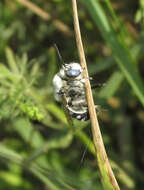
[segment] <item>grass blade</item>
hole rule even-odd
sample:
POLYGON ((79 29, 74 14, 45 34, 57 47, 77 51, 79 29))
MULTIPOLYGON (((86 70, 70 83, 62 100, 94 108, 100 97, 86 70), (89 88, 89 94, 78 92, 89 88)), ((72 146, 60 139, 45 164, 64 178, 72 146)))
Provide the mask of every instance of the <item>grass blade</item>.
POLYGON ((86 1, 82 0, 82 1, 86 6, 88 10, 99 29, 101 33, 101 34, 111 49, 114 54, 116 60, 118 65, 122 71, 127 80, 133 89, 135 93, 143 105, 144 105, 144 86, 143 84, 140 76, 137 69, 136 64, 131 53, 124 42, 124 41, 119 38, 114 31, 105 14, 103 9, 98 1, 88 0, 86 1))
POLYGON ((32 164, 28 165, 26 161, 25 163, 25 158, 20 155, 16 152, 12 150, 11 150, 5 146, 1 144, 0 145, 0 160, 2 160, 7 163, 8 162, 10 162, 18 164, 19 166, 23 166, 26 169, 32 173, 43 182, 45 183, 47 187, 54 190, 67 189, 72 189, 75 190, 72 187, 70 188, 70 186, 64 183, 60 177, 56 172, 50 171, 46 169, 41 168, 39 165, 34 162, 32 164), (69 188, 65 188, 67 185, 69 188))
POLYGON ((115 71, 111 76, 107 83, 105 87, 103 87, 99 94, 100 97, 103 98, 107 98, 105 99, 112 97, 117 90, 119 89, 120 85, 124 78, 123 74, 119 71, 115 71))
POLYGON ((8 46, 6 49, 6 55, 9 66, 12 72, 16 73, 14 74, 19 74, 19 72, 16 62, 14 55, 12 51, 8 46))

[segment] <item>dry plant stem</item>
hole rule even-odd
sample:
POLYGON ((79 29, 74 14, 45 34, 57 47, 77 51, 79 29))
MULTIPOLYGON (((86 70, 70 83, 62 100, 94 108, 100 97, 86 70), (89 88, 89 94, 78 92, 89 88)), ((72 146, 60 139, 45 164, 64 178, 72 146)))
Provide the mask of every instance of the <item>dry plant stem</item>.
POLYGON ((81 65, 83 69, 83 73, 84 77, 86 80, 85 86, 86 88, 86 94, 91 123, 93 136, 93 140, 96 152, 98 166, 100 171, 102 183, 103 183, 105 189, 109 189, 113 189, 118 190, 120 189, 114 175, 109 162, 108 159, 105 149, 101 134, 97 117, 95 109, 91 87, 90 83, 88 79, 89 79, 84 51, 82 42, 79 24, 77 9, 77 4, 76 0, 72 0, 73 13, 74 21, 75 34, 76 36, 77 45, 79 53, 81 65), (109 188, 108 188, 107 183, 108 182, 104 182, 105 180, 106 174, 109 184, 109 188))
POLYGON ((64 33, 69 36, 72 36, 72 33, 68 26, 66 25, 62 22, 56 19, 54 19, 52 17, 46 12, 37 6, 33 3, 27 0, 17 0, 17 2, 18 2, 29 9, 36 14, 42 18, 42 19, 47 20, 51 20, 53 19, 53 21, 53 22, 58 29, 64 33))

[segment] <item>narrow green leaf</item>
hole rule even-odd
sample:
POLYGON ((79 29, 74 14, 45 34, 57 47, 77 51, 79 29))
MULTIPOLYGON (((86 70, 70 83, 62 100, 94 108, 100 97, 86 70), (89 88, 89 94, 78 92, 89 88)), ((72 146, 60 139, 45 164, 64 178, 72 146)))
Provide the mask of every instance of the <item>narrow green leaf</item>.
POLYGON ((59 188, 53 183, 49 180, 47 176, 43 175, 40 171, 39 172, 37 168, 32 167, 31 169, 30 167, 30 171, 42 181, 48 186, 46 187, 49 187, 54 190, 60 190, 60 188, 59 188))
POLYGON ((53 85, 52 84, 52 80, 54 76, 54 75, 56 72, 56 53, 54 48, 50 48, 49 53, 48 51, 49 55, 49 65, 47 77, 47 86, 53 85))
POLYGON ((122 183, 126 185, 126 187, 130 189, 134 189, 136 184, 135 183, 134 179, 133 179, 121 168, 113 161, 110 161, 111 164, 114 169, 118 171, 117 174, 118 178, 122 183))
POLYGON ((16 82, 19 78, 19 77, 15 75, 11 72, 10 71, 5 65, 1 64, 0 65, 0 79, 2 80, 7 79, 11 81, 16 82))
POLYGON ((29 143, 32 147, 37 148, 41 146, 44 142, 43 138, 39 131, 33 128, 32 124, 29 122, 30 121, 22 118, 20 119, 18 119, 15 121, 13 126, 14 128, 24 140, 25 142, 29 143))
POLYGON ((12 186, 16 186, 14 187, 19 186, 23 183, 21 182, 23 182, 21 177, 17 174, 13 173, 11 173, 8 171, 9 172, 5 171, 0 171, 0 179, 3 179, 12 186))
POLYGON ((123 74, 119 71, 115 71, 110 78, 106 84, 105 87, 103 87, 99 94, 100 97, 103 98, 109 98, 114 95, 114 93, 118 90, 120 85, 124 78, 123 74))
POLYGON ((6 55, 8 63, 8 64, 10 68, 15 74, 19 74, 19 72, 16 62, 14 55, 12 51, 8 46, 6 49, 6 55))
POLYGON ((127 45, 122 41, 118 37, 114 31, 107 18, 105 13, 98 0, 97 1, 91 0, 86 0, 88 1, 82 0, 81 0, 86 6, 88 10, 99 29, 101 33, 101 34, 111 49, 114 54, 116 60, 118 65, 122 71, 128 82, 129 82, 133 89, 135 93, 143 105, 144 105, 144 86, 140 77, 140 75, 136 66, 136 64, 131 53, 127 47, 127 45))
POLYGON ((2 144, 0 142, 0 159, 2 159, 7 160, 5 159, 12 161, 17 164, 20 164, 22 160, 22 157, 20 155, 13 151, 9 149, 2 144))
MULTIPOLYGON (((120 167, 119 166, 115 161, 111 160, 110 161, 111 165, 114 170, 116 170, 116 176, 120 181, 121 182, 125 184, 127 188, 133 188, 135 185, 133 178, 130 176, 120 167)), ((91 155, 94 155, 95 157, 96 152, 95 154, 95 150, 92 140, 82 131, 77 131, 77 133, 75 134, 82 143, 87 147, 89 152, 93 154, 91 155)), ((102 164, 101 167, 103 167, 102 164)), ((106 189, 108 189, 107 187, 106 189)), ((103 168, 102 169, 103 171, 103 168)))
POLYGON ((97 61, 97 62, 93 64, 89 64, 88 68, 90 76, 91 75, 92 75, 103 71, 112 67, 115 63, 115 61, 113 57, 111 56, 109 57, 108 57, 100 61, 97 61))
POLYGON ((54 137, 50 139, 41 146, 35 150, 34 151, 27 159, 28 164, 29 163, 36 159, 42 154, 45 152, 47 152, 52 149, 56 149, 61 148, 63 149, 68 147, 72 141, 73 136, 72 133, 68 132, 64 133, 61 134, 61 135, 54 137))
POLYGON ((45 169, 41 167, 37 164, 34 161, 33 164, 29 165, 25 162, 25 158, 21 156, 16 152, 12 150, 11 150, 5 146, 1 144, 0 145, 0 160, 2 160, 7 163, 8 162, 10 162, 18 164, 20 166, 22 166, 33 174, 38 178, 44 183, 45 183, 47 187, 53 190, 59 190, 63 189, 66 190, 68 189, 75 190, 67 184, 63 182, 63 181, 59 175, 57 174, 59 173, 46 169, 45 169), (67 188, 68 187, 70 188, 67 188))
POLYGON ((65 114, 62 110, 63 109, 61 109, 57 106, 54 104, 47 104, 46 107, 48 110, 50 112, 55 115, 55 117, 64 123, 67 124, 67 122, 65 114))

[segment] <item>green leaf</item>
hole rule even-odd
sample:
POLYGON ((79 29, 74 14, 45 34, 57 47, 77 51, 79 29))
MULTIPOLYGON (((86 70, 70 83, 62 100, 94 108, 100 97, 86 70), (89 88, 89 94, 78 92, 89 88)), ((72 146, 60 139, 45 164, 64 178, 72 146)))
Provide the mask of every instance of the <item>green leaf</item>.
POLYGON ((50 48, 49 53, 48 51, 49 55, 49 64, 48 73, 46 78, 47 82, 47 86, 53 85, 52 84, 52 80, 54 76, 54 75, 56 72, 56 53, 54 48, 50 48))
POLYGON ((103 87, 99 94, 100 97, 103 98, 107 98, 105 99, 112 97, 119 88, 121 83, 122 82, 124 78, 123 74, 119 71, 115 71, 110 78, 106 84, 105 87, 103 87))
POLYGON ((55 117, 64 123, 67 124, 67 122, 65 114, 62 110, 63 109, 60 109, 57 105, 53 104, 47 104, 46 107, 48 110, 50 112, 55 115, 55 117))
POLYGON ((16 62, 15 57, 12 51, 8 46, 6 49, 6 55, 9 66, 12 72, 13 71, 15 74, 19 74, 19 72, 16 62))
POLYGON ((22 184, 22 178, 18 175, 17 174, 4 171, 1 171, 0 174, 0 178, 2 179, 12 186, 18 186, 22 184))
POLYGON ((30 155, 27 159, 28 164, 29 163, 36 159, 42 154, 49 151, 49 150, 54 149, 62 148, 62 149, 66 148, 71 144, 73 136, 72 133, 68 132, 64 132, 66 133, 63 133, 57 136, 55 136, 44 143, 38 148, 32 152, 31 157, 30 155))
POLYGON ((14 124, 13 125, 14 128, 24 140, 25 142, 30 143, 31 146, 35 148, 37 148, 41 146, 44 142, 43 138, 39 131, 35 129, 34 129, 32 125, 28 119, 20 118, 22 119, 19 119, 15 120, 14 124))
POLYGON ((7 79, 13 82, 16 82, 19 78, 19 76, 13 74, 5 65, 1 64, 0 65, 0 79, 2 80, 7 79))
POLYGON ((96 63, 88 65, 88 70, 90 75, 92 75, 103 71, 112 67, 115 63, 114 59, 111 55, 111 57, 108 57, 100 61, 97 61, 96 63))
POLYGON ((45 183, 48 188, 55 190, 59 190, 63 189, 65 190, 69 189, 74 190, 74 189, 65 183, 63 181, 59 175, 58 174, 58 173, 45 169, 42 168, 37 164, 33 162, 33 164, 29 165, 27 163, 24 158, 17 153, 12 150, 11 150, 5 146, 1 144, 0 145, 0 160, 2 160, 7 163, 8 161, 14 163, 12 162, 19 164, 17 165, 22 166, 26 169, 32 173, 44 183, 45 183))
POLYGON ((86 6, 88 10, 96 24, 100 31, 102 36, 107 43, 111 49, 115 57, 117 63, 127 80, 133 89, 135 93, 143 105, 144 105, 144 86, 134 60, 132 55, 127 46, 122 39, 118 37, 110 24, 104 11, 99 2, 99 1, 90 0, 84 1, 86 0, 81 0, 86 6))

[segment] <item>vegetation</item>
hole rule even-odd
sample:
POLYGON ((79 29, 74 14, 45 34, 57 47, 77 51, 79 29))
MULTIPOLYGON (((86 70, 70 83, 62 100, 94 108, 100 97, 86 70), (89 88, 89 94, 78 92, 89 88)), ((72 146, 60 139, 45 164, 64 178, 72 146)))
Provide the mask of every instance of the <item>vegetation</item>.
MULTIPOLYGON (((0 189, 7 190, 47 189, 56 190, 66 189, 73 190, 102 190, 103 188, 101 184, 95 156, 95 152, 92 140, 90 122, 81 122, 74 120, 74 125, 72 129, 67 122, 63 107, 54 100, 52 82, 53 77, 60 67, 59 61, 56 54, 53 44, 57 44, 63 57, 66 62, 75 61, 79 61, 79 58, 74 35, 72 10, 71 1, 59 0, 47 1, 37 0, 29 2, 28 0, 2 0, 0 4, 0 92, 0 178, 0 189)), ((79 17, 82 35, 89 73, 93 79, 92 84, 105 83, 104 87, 98 90, 93 90, 95 104, 100 105, 101 110, 98 116, 102 134, 107 153, 112 167, 121 189, 138 190, 143 190, 144 182, 143 175, 144 163, 143 154, 144 141, 143 137, 144 131, 144 113, 143 109, 144 101, 144 72, 143 59, 144 45, 143 47, 144 35, 143 31, 144 25, 143 19, 144 11, 144 5, 143 0, 135 1, 106 0, 100 1, 86 0, 80 0, 78 4, 79 17)))

